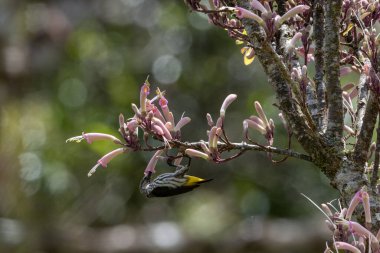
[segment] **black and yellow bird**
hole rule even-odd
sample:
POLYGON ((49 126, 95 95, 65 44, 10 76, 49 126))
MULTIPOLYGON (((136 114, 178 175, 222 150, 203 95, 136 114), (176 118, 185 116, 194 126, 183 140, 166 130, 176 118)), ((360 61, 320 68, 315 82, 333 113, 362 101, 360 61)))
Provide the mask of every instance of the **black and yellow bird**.
POLYGON ((179 165, 174 173, 165 173, 158 176, 152 181, 151 180, 152 173, 150 172, 144 176, 140 183, 140 192, 149 198, 154 197, 165 197, 172 196, 185 193, 191 191, 199 186, 204 183, 211 181, 213 179, 204 179, 194 176, 186 175, 186 173, 189 169, 189 166, 185 166, 179 165))

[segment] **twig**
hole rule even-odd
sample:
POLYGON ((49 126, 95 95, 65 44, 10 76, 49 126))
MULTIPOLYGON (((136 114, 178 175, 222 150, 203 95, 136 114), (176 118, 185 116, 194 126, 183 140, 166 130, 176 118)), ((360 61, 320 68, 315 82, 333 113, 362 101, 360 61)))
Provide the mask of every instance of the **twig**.
MULTIPOLYGON (((312 160, 311 156, 301 153, 288 149, 281 149, 276 147, 248 144, 244 142, 238 143, 232 143, 226 144, 218 141, 218 150, 232 151, 233 150, 243 150, 247 151, 250 150, 254 151, 267 152, 275 154, 283 155, 291 157, 300 159, 311 162, 312 160)), ((202 150, 201 145, 202 142, 184 142, 173 140, 168 142, 174 147, 181 149, 185 149, 190 148, 200 150, 202 150)))

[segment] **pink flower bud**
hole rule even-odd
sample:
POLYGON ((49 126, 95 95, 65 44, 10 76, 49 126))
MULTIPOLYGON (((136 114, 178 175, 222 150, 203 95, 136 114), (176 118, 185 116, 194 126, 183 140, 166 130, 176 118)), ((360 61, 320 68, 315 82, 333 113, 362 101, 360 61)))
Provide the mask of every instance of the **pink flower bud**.
POLYGON ((145 114, 144 113, 146 112, 146 108, 147 96, 149 95, 150 91, 150 85, 147 79, 143 85, 142 86, 140 92, 140 103, 141 113, 145 114))
POLYGON ((152 125, 152 128, 156 134, 163 136, 164 134, 163 130, 162 129, 162 128, 157 125, 152 125))
POLYGON ((372 222, 370 209, 369 194, 365 191, 363 191, 362 196, 363 205, 365 214, 365 222, 371 224, 372 222))
POLYGON ((297 42, 301 39, 302 35, 302 33, 298 32, 297 32, 290 41, 289 40, 287 44, 287 48, 288 50, 292 50, 294 49, 297 42))
POLYGON ((128 131, 133 132, 135 132, 138 126, 138 124, 137 120, 134 119, 130 120, 128 123, 127 121, 127 125, 128 131))
POLYGON ((201 147, 205 153, 210 154, 211 153, 205 142, 202 141, 200 145, 201 145, 201 147))
POLYGON ((328 215, 330 218, 334 216, 333 215, 329 207, 325 204, 321 204, 321 207, 323 211, 324 211, 326 215, 328 215))
POLYGON ((262 120, 264 123, 265 127, 268 127, 269 129, 269 123, 267 119, 266 115, 261 105, 258 101, 256 101, 254 102, 255 108, 259 116, 262 120))
POLYGON ((137 106, 133 103, 131 105, 132 109, 134 112, 136 116, 141 117, 141 113, 137 106))
POLYGON ((125 148, 119 148, 110 152, 104 156, 100 159, 99 158, 98 163, 102 165, 102 167, 107 167, 108 163, 114 158, 119 155, 127 151, 127 149, 125 148))
POLYGON ((114 158, 119 155, 128 151, 128 149, 126 148, 119 148, 110 152, 105 155, 100 159, 99 159, 97 163, 88 173, 88 177, 95 173, 96 169, 101 165, 103 167, 107 167, 108 163, 114 158))
POLYGON ((251 2, 251 6, 252 8, 260 11, 265 14, 266 12, 267 14, 267 9, 257 0, 252 0, 251 2))
POLYGON ((335 246, 337 249, 346 250, 347 250, 354 253, 361 253, 360 250, 352 245, 345 242, 341 242, 337 241, 336 243, 335 241, 335 246))
POLYGON ((167 140, 172 140, 172 136, 171 136, 170 132, 162 121, 157 118, 153 117, 152 119, 152 123, 160 127, 163 131, 163 137, 164 135, 167 140))
POLYGON ((207 112, 206 117, 209 127, 210 125, 210 127, 214 126, 214 121, 213 123, 212 116, 208 113, 207 112))
POLYGON ((168 130, 171 131, 173 130, 173 127, 171 123, 170 122, 166 122, 165 125, 168 130))
POLYGON ((261 120, 262 119, 254 115, 253 115, 249 117, 249 119, 264 127, 265 129, 265 123, 261 120))
POLYGON ((186 154, 192 157, 197 157, 202 158, 206 160, 209 160, 209 155, 200 151, 193 149, 186 149, 185 151, 185 155, 186 154))
POLYGON ((216 133, 217 127, 215 126, 213 127, 212 127, 209 133, 209 148, 212 149, 216 148, 217 147, 212 145, 214 145, 214 138, 216 138, 216 133))
POLYGON ((226 110, 231 103, 237 98, 237 95, 235 94, 231 94, 227 96, 224 101, 220 109, 220 117, 224 118, 225 116, 225 114, 226 110))
POLYGON ((265 27, 265 23, 263 19, 257 15, 252 12, 240 7, 236 7, 235 10, 236 15, 239 19, 246 18, 252 19, 259 23, 260 26, 265 27))
POLYGON ((282 16, 276 20, 275 21, 275 27, 278 29, 284 22, 292 17, 296 16, 296 15, 304 12, 310 9, 310 7, 306 5, 297 5, 291 9, 282 16))
POLYGON ((184 117, 182 118, 181 118, 179 122, 177 124, 174 129, 174 131, 178 131, 184 126, 190 122, 192 120, 188 117, 184 117))
POLYGON ((66 142, 79 142, 85 139, 90 145, 93 141, 104 140, 110 140, 117 144, 121 144, 122 143, 119 139, 112 135, 101 133, 85 133, 83 132, 81 136, 76 136, 68 139, 66 142))
POLYGON ((246 120, 243 121, 243 128, 245 125, 245 127, 249 126, 247 127, 254 129, 258 131, 262 134, 265 135, 267 132, 265 127, 261 125, 254 121, 246 119, 246 120))
POLYGON ((155 153, 150 160, 144 172, 145 175, 149 174, 148 173, 148 172, 155 173, 155 168, 157 163, 160 158, 160 157, 164 151, 164 148, 163 150, 159 150, 155 152, 155 153))
POLYGON ((351 200, 351 201, 347 210, 346 216, 346 219, 351 220, 352 215, 354 210, 355 210, 357 206, 362 200, 362 190, 359 190, 354 196, 351 200))

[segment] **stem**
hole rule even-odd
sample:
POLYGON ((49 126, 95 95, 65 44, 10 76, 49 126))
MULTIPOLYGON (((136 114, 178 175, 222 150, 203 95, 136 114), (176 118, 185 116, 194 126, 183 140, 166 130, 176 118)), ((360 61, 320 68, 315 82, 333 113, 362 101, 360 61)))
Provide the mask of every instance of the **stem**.
MULTIPOLYGON (((227 143, 218 142, 218 150, 228 151, 237 150, 243 151, 244 150, 248 151, 249 150, 256 151, 265 152, 287 156, 300 159, 311 162, 312 161, 312 157, 308 155, 301 153, 288 149, 282 149, 271 146, 265 146, 250 144, 244 142, 238 143, 233 143, 225 144, 227 143)), ((182 142, 177 140, 173 140, 168 142, 174 147, 182 150, 190 148, 202 151, 201 144, 203 142, 182 142)))

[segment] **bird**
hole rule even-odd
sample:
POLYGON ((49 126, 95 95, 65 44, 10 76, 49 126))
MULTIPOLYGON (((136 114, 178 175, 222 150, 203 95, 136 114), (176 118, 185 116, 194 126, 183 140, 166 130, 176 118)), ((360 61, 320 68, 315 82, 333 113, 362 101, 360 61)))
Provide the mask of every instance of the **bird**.
POLYGON ((151 181, 152 172, 148 172, 143 178, 140 183, 140 192, 144 195, 149 198, 156 197, 167 197, 182 194, 191 191, 199 186, 204 183, 211 181, 213 179, 203 179, 195 176, 187 175, 185 173, 189 170, 189 166, 184 166, 180 165, 176 167, 176 171, 172 173, 164 173, 158 176, 151 181))

